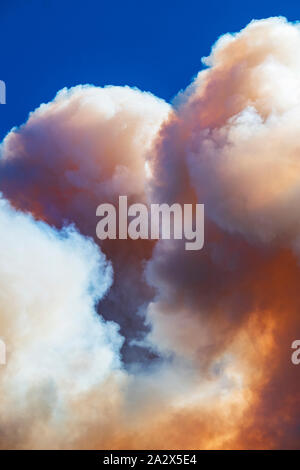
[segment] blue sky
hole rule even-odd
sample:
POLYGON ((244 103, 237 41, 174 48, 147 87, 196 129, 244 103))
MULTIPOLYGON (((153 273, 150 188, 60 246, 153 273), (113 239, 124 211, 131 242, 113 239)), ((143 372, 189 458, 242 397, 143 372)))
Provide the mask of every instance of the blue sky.
POLYGON ((251 19, 279 15, 286 16, 290 21, 300 19, 300 5, 295 1, 279 1, 255 0, 244 2, 229 0, 225 2, 203 2, 199 0, 131 0, 127 1, 113 0, 106 2, 99 0, 1 0, 0 13, 0 42, 1 46, 0 77, 7 84, 7 106, 0 105, 0 141, 10 128, 25 121, 28 113, 41 103, 51 100, 59 89, 83 83, 90 83, 102 86, 107 84, 136 86, 143 90, 147 90, 167 100, 171 100, 178 91, 186 86, 201 67, 201 57, 209 53, 211 46, 220 35, 228 31, 240 31, 251 19))

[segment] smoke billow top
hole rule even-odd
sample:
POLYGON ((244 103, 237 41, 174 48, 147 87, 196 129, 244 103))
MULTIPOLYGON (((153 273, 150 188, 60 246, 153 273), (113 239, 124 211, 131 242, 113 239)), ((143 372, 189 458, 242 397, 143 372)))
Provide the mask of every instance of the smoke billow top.
POLYGON ((0 257, 0 333, 7 346, 7 364, 0 369, 0 448, 186 448, 298 448, 300 436, 299 375, 290 358, 292 341, 300 335, 299 301, 300 255, 300 66, 300 27, 280 17, 251 22, 241 33, 223 35, 213 47, 210 56, 203 59, 204 67, 186 90, 179 93, 172 106, 148 93, 126 87, 105 87, 81 86, 60 91, 52 102, 39 106, 22 126, 12 129, 0 146, 0 257), (156 240, 97 240, 96 235, 96 207, 103 202, 116 203, 120 195, 126 195, 131 203, 200 203, 205 205, 205 242, 203 250, 187 252, 180 241, 156 240))

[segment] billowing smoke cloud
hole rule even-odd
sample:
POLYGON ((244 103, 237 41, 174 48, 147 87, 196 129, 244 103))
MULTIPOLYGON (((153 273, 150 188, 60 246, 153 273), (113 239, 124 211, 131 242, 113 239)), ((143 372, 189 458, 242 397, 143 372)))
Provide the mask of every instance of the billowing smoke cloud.
POLYGON ((237 357, 251 358, 253 347, 257 351, 255 379, 252 370, 252 359, 241 371, 248 388, 259 404, 250 407, 243 424, 247 429, 238 445, 251 447, 284 445, 294 447, 299 443, 299 409, 296 390, 299 385, 299 378, 289 359, 291 340, 300 330, 297 284, 299 273, 299 172, 299 117, 300 112, 299 85, 300 63, 294 52, 300 45, 300 31, 298 26, 289 24, 283 19, 273 18, 268 20, 253 22, 244 30, 234 36, 226 35, 216 43, 210 56, 203 61, 210 67, 199 74, 190 87, 178 97, 176 113, 161 133, 152 162, 152 180, 151 197, 155 201, 184 202, 200 201, 206 208, 206 242, 204 251, 187 255, 180 244, 171 247, 164 242, 159 242, 147 269, 148 279, 157 289, 157 298, 149 307, 148 315, 153 327, 148 340, 164 350, 173 351, 192 359, 206 370, 218 358, 240 344, 236 352, 237 357), (285 437, 281 427, 285 419, 288 423, 289 437, 285 437), (290 391, 284 393, 279 384, 282 377, 290 391), (174 170, 169 178, 170 167, 174 170))
POLYGON ((1 263, 0 272, 0 286, 1 335, 5 340, 7 351, 7 364, 1 371, 0 379, 1 401, 1 445, 6 446, 12 432, 17 445, 24 446, 26 439, 32 445, 39 445, 39 428, 46 429, 46 433, 59 435, 61 422, 69 419, 70 402, 101 386, 121 370, 120 349, 123 340, 118 331, 118 326, 111 322, 105 322, 96 312, 95 305, 106 293, 112 282, 112 268, 98 248, 89 240, 84 238, 71 228, 59 232, 40 222, 35 222, 31 216, 15 211, 2 199, 0 203, 0 221, 1 225, 0 246, 1 263), (29 429, 35 434, 30 436, 29 429))
MULTIPOLYGON (((239 302, 240 295, 245 296, 244 289, 236 288, 241 281, 241 274, 251 277, 251 269, 254 277, 279 250, 291 250, 297 254, 299 241, 299 219, 298 215, 300 174, 299 169, 298 147, 300 103, 299 87, 300 62, 295 58, 294 51, 300 44, 300 32, 298 26, 290 25, 282 19, 273 18, 268 20, 253 22, 243 31, 234 36, 226 35, 217 42, 210 56, 203 61, 211 67, 199 73, 192 85, 178 98, 179 104, 176 114, 163 129, 152 162, 153 181, 151 195, 154 200, 191 202, 196 200, 205 204, 207 221, 206 249, 197 255, 188 256, 175 246, 170 250, 170 246, 164 242, 157 245, 155 255, 148 268, 154 284, 163 285, 162 291, 178 306, 182 288, 186 286, 188 293, 184 297, 190 306, 194 300, 197 307, 212 299, 211 287, 216 295, 211 308, 216 309, 218 298, 224 308, 224 299, 218 289, 227 289, 231 295, 236 295, 240 310, 245 306, 244 298, 239 302), (182 267, 187 267, 188 272, 174 270, 179 256, 182 267), (202 284, 196 290, 193 282, 202 284), (174 170, 170 178, 169 173, 171 165, 174 170)), ((208 305, 204 304, 203 311, 207 311, 208 305)), ((190 309, 185 306, 185 315, 190 309)))
MULTIPOLYGON (((55 226, 60 227, 67 223, 75 223, 83 234, 95 237, 96 207, 103 202, 116 203, 120 194, 128 196, 129 201, 143 201, 145 197, 145 166, 147 155, 157 131, 170 112, 170 106, 152 95, 128 88, 114 87, 98 88, 91 86, 79 86, 69 90, 62 90, 51 103, 45 104, 31 114, 26 124, 8 134, 3 143, 0 175, 1 189, 17 208, 27 211, 55 226)), ((142 271, 143 259, 151 254, 151 244, 145 242, 132 244, 126 241, 117 245, 108 241, 102 244, 102 249, 113 262, 115 273, 115 283, 102 306, 101 314, 110 320, 116 320, 121 326, 122 333, 126 333, 126 341, 135 338, 138 331, 142 332, 145 328, 141 315, 135 313, 143 309, 144 301, 152 295, 143 280, 142 271)), ((124 351, 129 361, 137 356, 132 348, 124 351)), ((138 348, 138 358, 144 353, 138 348)))
POLYGON ((1 314, 1 335, 9 339, 8 362, 0 383, 5 395, 1 432, 4 436, 3 447, 166 448, 298 448, 300 440, 299 374, 290 359, 290 347, 300 330, 298 290, 300 245, 299 202, 300 61, 295 52, 300 48, 300 27, 279 18, 251 22, 240 34, 222 36, 204 61, 205 67, 186 90, 178 95, 173 107, 147 93, 120 87, 99 88, 88 86, 61 91, 54 100, 35 111, 24 125, 11 131, 2 143, 0 165, 0 189, 15 209, 3 201, 0 216, 7 228, 1 240, 2 266, 0 270, 1 314), (116 202, 119 195, 128 195, 130 202, 205 203, 205 246, 200 252, 186 252, 182 242, 162 240, 157 242, 118 240, 101 242, 102 254, 89 237, 95 238, 96 208, 101 202, 116 202), (72 223, 80 233, 63 227, 72 223), (35 420, 28 435, 28 419, 35 420), (114 284, 109 290, 112 279, 111 262, 114 270, 114 284))

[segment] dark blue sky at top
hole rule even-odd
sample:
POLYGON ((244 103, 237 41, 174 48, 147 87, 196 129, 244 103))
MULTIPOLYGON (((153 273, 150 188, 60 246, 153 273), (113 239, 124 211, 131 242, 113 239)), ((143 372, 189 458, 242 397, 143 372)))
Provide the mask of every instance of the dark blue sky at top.
POLYGON ((170 101, 178 91, 186 86, 201 67, 201 57, 209 54, 211 46, 222 33, 238 31, 254 18, 282 15, 293 21, 300 19, 300 3, 294 0, 279 1, 257 0, 242 2, 230 0, 226 1, 176 0, 130 0, 126 1, 116 0, 107 1, 95 0, 0 0, 0 78, 7 84, 7 105, 0 105, 0 141, 11 127, 23 123, 31 110, 35 109, 40 103, 51 100, 59 89, 85 83, 103 86, 108 84, 135 86, 170 101))

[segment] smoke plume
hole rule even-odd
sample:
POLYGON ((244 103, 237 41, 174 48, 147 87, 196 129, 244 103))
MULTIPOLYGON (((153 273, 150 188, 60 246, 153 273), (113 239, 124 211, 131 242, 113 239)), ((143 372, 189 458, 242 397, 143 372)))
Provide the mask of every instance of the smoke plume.
POLYGON ((60 91, 54 100, 31 113, 25 125, 12 129, 1 144, 0 175, 1 204, 0 331, 8 346, 7 364, 0 372, 1 405, 0 426, 2 448, 206 448, 299 448, 300 434, 299 373, 291 361, 291 345, 300 333, 298 282, 300 274, 300 225, 298 211, 300 200, 299 136, 300 132, 300 27, 281 18, 253 21, 239 33, 222 35, 203 62, 204 67, 189 86, 176 97, 172 106, 148 93, 131 88, 82 86, 60 91), (205 205, 205 242, 202 251, 185 252, 183 241, 96 240, 96 207, 103 202, 117 203, 119 195, 127 195, 130 203, 200 203, 205 205))

